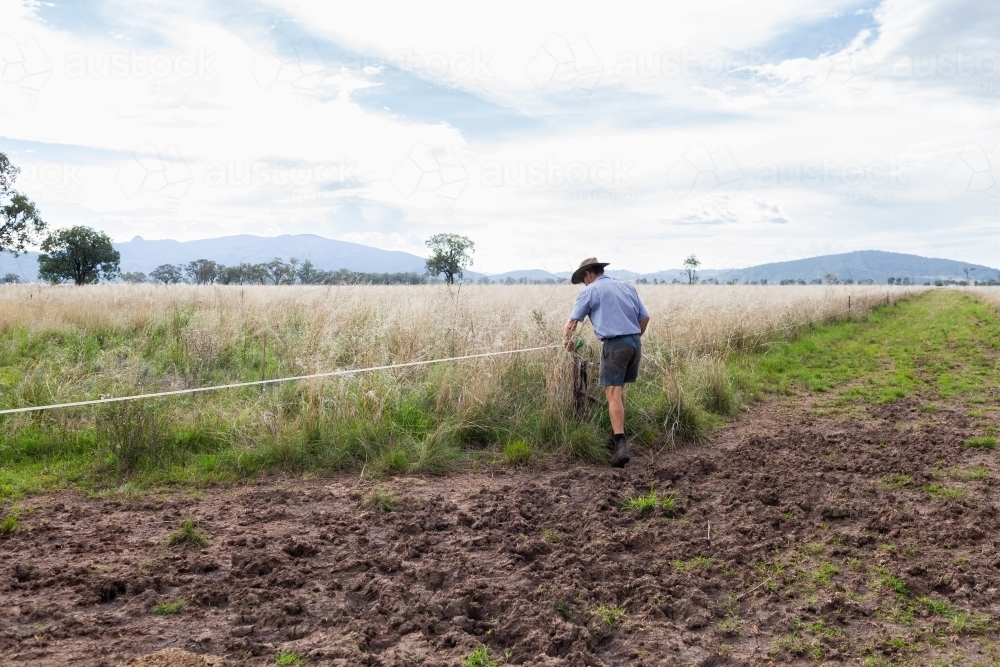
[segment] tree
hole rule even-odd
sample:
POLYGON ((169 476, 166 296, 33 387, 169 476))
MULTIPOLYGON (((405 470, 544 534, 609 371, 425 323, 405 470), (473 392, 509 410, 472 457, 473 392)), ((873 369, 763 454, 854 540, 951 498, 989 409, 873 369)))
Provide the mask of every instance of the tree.
POLYGON ((197 284, 211 284, 215 282, 219 275, 220 265, 213 261, 205 259, 200 259, 191 262, 186 265, 184 269, 191 281, 197 284))
POLYGON ((444 274, 448 285, 453 284, 455 276, 461 277, 465 268, 473 264, 472 255, 474 251, 474 242, 464 236, 446 233, 432 235, 426 242, 427 247, 431 249, 431 256, 426 261, 426 267, 427 273, 433 276, 444 274))
POLYGON ((147 277, 145 273, 136 271, 137 272, 126 272, 121 275, 122 279, 131 284, 141 284, 147 282, 147 277))
POLYGON ((268 267, 264 264, 255 264, 243 263, 240 267, 244 282, 248 284, 255 284, 262 285, 266 283, 269 277, 268 267))
POLYGON ((8 273, 2 277, 2 282, 6 284, 13 284, 20 283, 20 276, 15 273, 8 273))
POLYGON ((0 251, 9 251, 16 256, 19 252, 23 252, 28 245, 36 242, 47 226, 40 216, 33 202, 24 195, 14 190, 13 186, 20 170, 12 164, 4 153, 0 153, 0 251))
POLYGON ((684 272, 688 278, 688 284, 694 284, 698 281, 697 270, 701 263, 693 253, 685 259, 683 263, 684 267, 684 272))
POLYGON ((263 265, 267 276, 276 286, 294 279, 294 271, 292 265, 284 262, 281 258, 276 257, 263 265))
POLYGON ((183 281, 183 273, 181 267, 170 264, 162 264, 151 271, 150 276, 153 280, 167 284, 175 284, 183 281))
POLYGON ((242 269, 242 265, 225 267, 227 266, 219 265, 217 272, 217 281, 221 284, 225 285, 234 284, 238 284, 242 285, 244 280, 242 269))
POLYGON ((70 228, 59 230, 49 235, 41 245, 42 252, 38 257, 40 278, 56 283, 71 279, 77 285, 98 283, 100 279, 111 280, 120 274, 120 253, 114 249, 111 238, 104 233, 85 226, 75 226, 70 228))
POLYGON ((296 276, 301 284, 319 284, 323 279, 325 272, 316 269, 311 261, 307 259, 302 264, 296 271, 296 276))
POLYGON ((839 283, 839 279, 836 273, 829 273, 825 275, 825 280, 828 285, 835 285, 839 283))

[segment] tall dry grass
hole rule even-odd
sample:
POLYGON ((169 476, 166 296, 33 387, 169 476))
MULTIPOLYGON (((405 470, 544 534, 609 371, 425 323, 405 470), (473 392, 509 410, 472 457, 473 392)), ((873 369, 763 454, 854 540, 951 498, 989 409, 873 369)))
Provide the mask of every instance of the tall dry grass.
MULTIPOLYGON (((357 368, 558 343, 577 288, 570 286, 138 286, 108 285, 79 288, 29 285, 0 287, 0 406, 15 407, 313 373, 342 368, 357 368)), ((338 468, 360 464, 374 470, 440 472, 469 449, 488 449, 516 438, 586 458, 598 458, 606 418, 600 409, 582 418, 573 414, 570 397, 571 359, 564 351, 547 351, 259 388, 232 390, 147 403, 144 408, 157 415, 152 428, 178 466, 195 459, 212 474, 278 468, 338 468)), ((694 433, 705 425, 705 415, 730 411, 735 400, 724 362, 727 351, 750 348, 821 320, 866 316, 870 309, 920 290, 871 286, 647 286, 638 289, 651 314, 641 380, 631 394, 630 428, 650 444, 676 431, 694 433)), ((0 418, 0 463, 29 462, 122 449, 100 441, 99 432, 130 433, 130 429, 94 429, 94 423, 132 419, 124 407, 38 413, 0 418)), ((587 324, 588 353, 595 362, 598 344, 587 324)), ((157 469, 171 456, 155 455, 157 469)), ((133 457, 149 448, 138 442, 133 457)))
MULTIPOLYGON (((280 341, 288 361, 329 367, 331 361, 361 366, 411 360, 433 353, 462 354, 557 342, 577 289, 572 286, 379 286, 277 287, 108 285, 85 287, 27 285, 0 287, 0 336, 21 329, 33 332, 71 330, 136 334, 156 325, 177 323, 195 358, 207 361, 221 347, 250 333, 266 333, 280 341)), ((648 285, 637 287, 652 316, 647 341, 678 348, 709 345, 722 341, 758 336, 780 328, 847 314, 849 298, 854 315, 864 316, 873 307, 922 289, 875 286, 704 286, 648 285)))
POLYGON ((1000 307, 1000 287, 992 286, 976 286, 972 287, 956 288, 962 290, 963 292, 988 303, 994 306, 1000 307))

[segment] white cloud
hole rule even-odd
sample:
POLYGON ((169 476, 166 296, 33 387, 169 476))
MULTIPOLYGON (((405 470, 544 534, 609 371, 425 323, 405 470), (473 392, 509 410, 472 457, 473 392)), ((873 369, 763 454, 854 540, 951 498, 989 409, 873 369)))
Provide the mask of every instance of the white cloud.
POLYGON ((312 232, 418 252, 423 238, 436 231, 466 232, 477 241, 477 270, 494 271, 552 265, 597 253, 622 266, 653 270, 677 264, 690 251, 719 266, 736 266, 812 252, 873 247, 939 254, 943 243, 955 257, 989 264, 998 249, 976 235, 995 234, 1000 94, 1000 75, 987 71, 998 48, 996 9, 987 3, 887 0, 859 16, 870 23, 847 33, 838 27, 857 13, 856 3, 781 0, 766 7, 720 0, 682 9, 645 1, 615 5, 521 2, 484 17, 469 3, 270 4, 262 19, 221 17, 192 2, 170 8, 150 2, 95 5, 92 25, 53 21, 37 6, 0 4, 0 59, 37 75, 29 87, 15 66, 0 84, 1 148, 25 169, 22 180, 52 224, 98 224, 118 238, 196 238, 222 233, 312 232), (971 75, 948 69, 961 55, 971 63, 971 75))

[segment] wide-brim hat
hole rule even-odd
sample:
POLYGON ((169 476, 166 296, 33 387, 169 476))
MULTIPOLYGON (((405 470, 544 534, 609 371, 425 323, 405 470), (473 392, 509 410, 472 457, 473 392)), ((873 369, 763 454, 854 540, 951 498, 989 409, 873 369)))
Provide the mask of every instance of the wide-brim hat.
POLYGON ((571 280, 571 284, 580 284, 583 280, 583 275, 590 269, 602 269, 610 264, 608 263, 599 262, 596 257, 592 257, 583 260, 577 270, 573 274, 571 280))

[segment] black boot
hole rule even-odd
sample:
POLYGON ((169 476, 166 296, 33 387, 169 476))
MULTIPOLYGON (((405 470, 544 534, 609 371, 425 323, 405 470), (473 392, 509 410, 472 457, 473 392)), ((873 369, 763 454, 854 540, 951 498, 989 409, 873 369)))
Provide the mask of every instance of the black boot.
POLYGON ((615 439, 617 440, 614 454, 611 463, 611 467, 622 468, 630 461, 630 456, 626 438, 624 436, 615 439))

